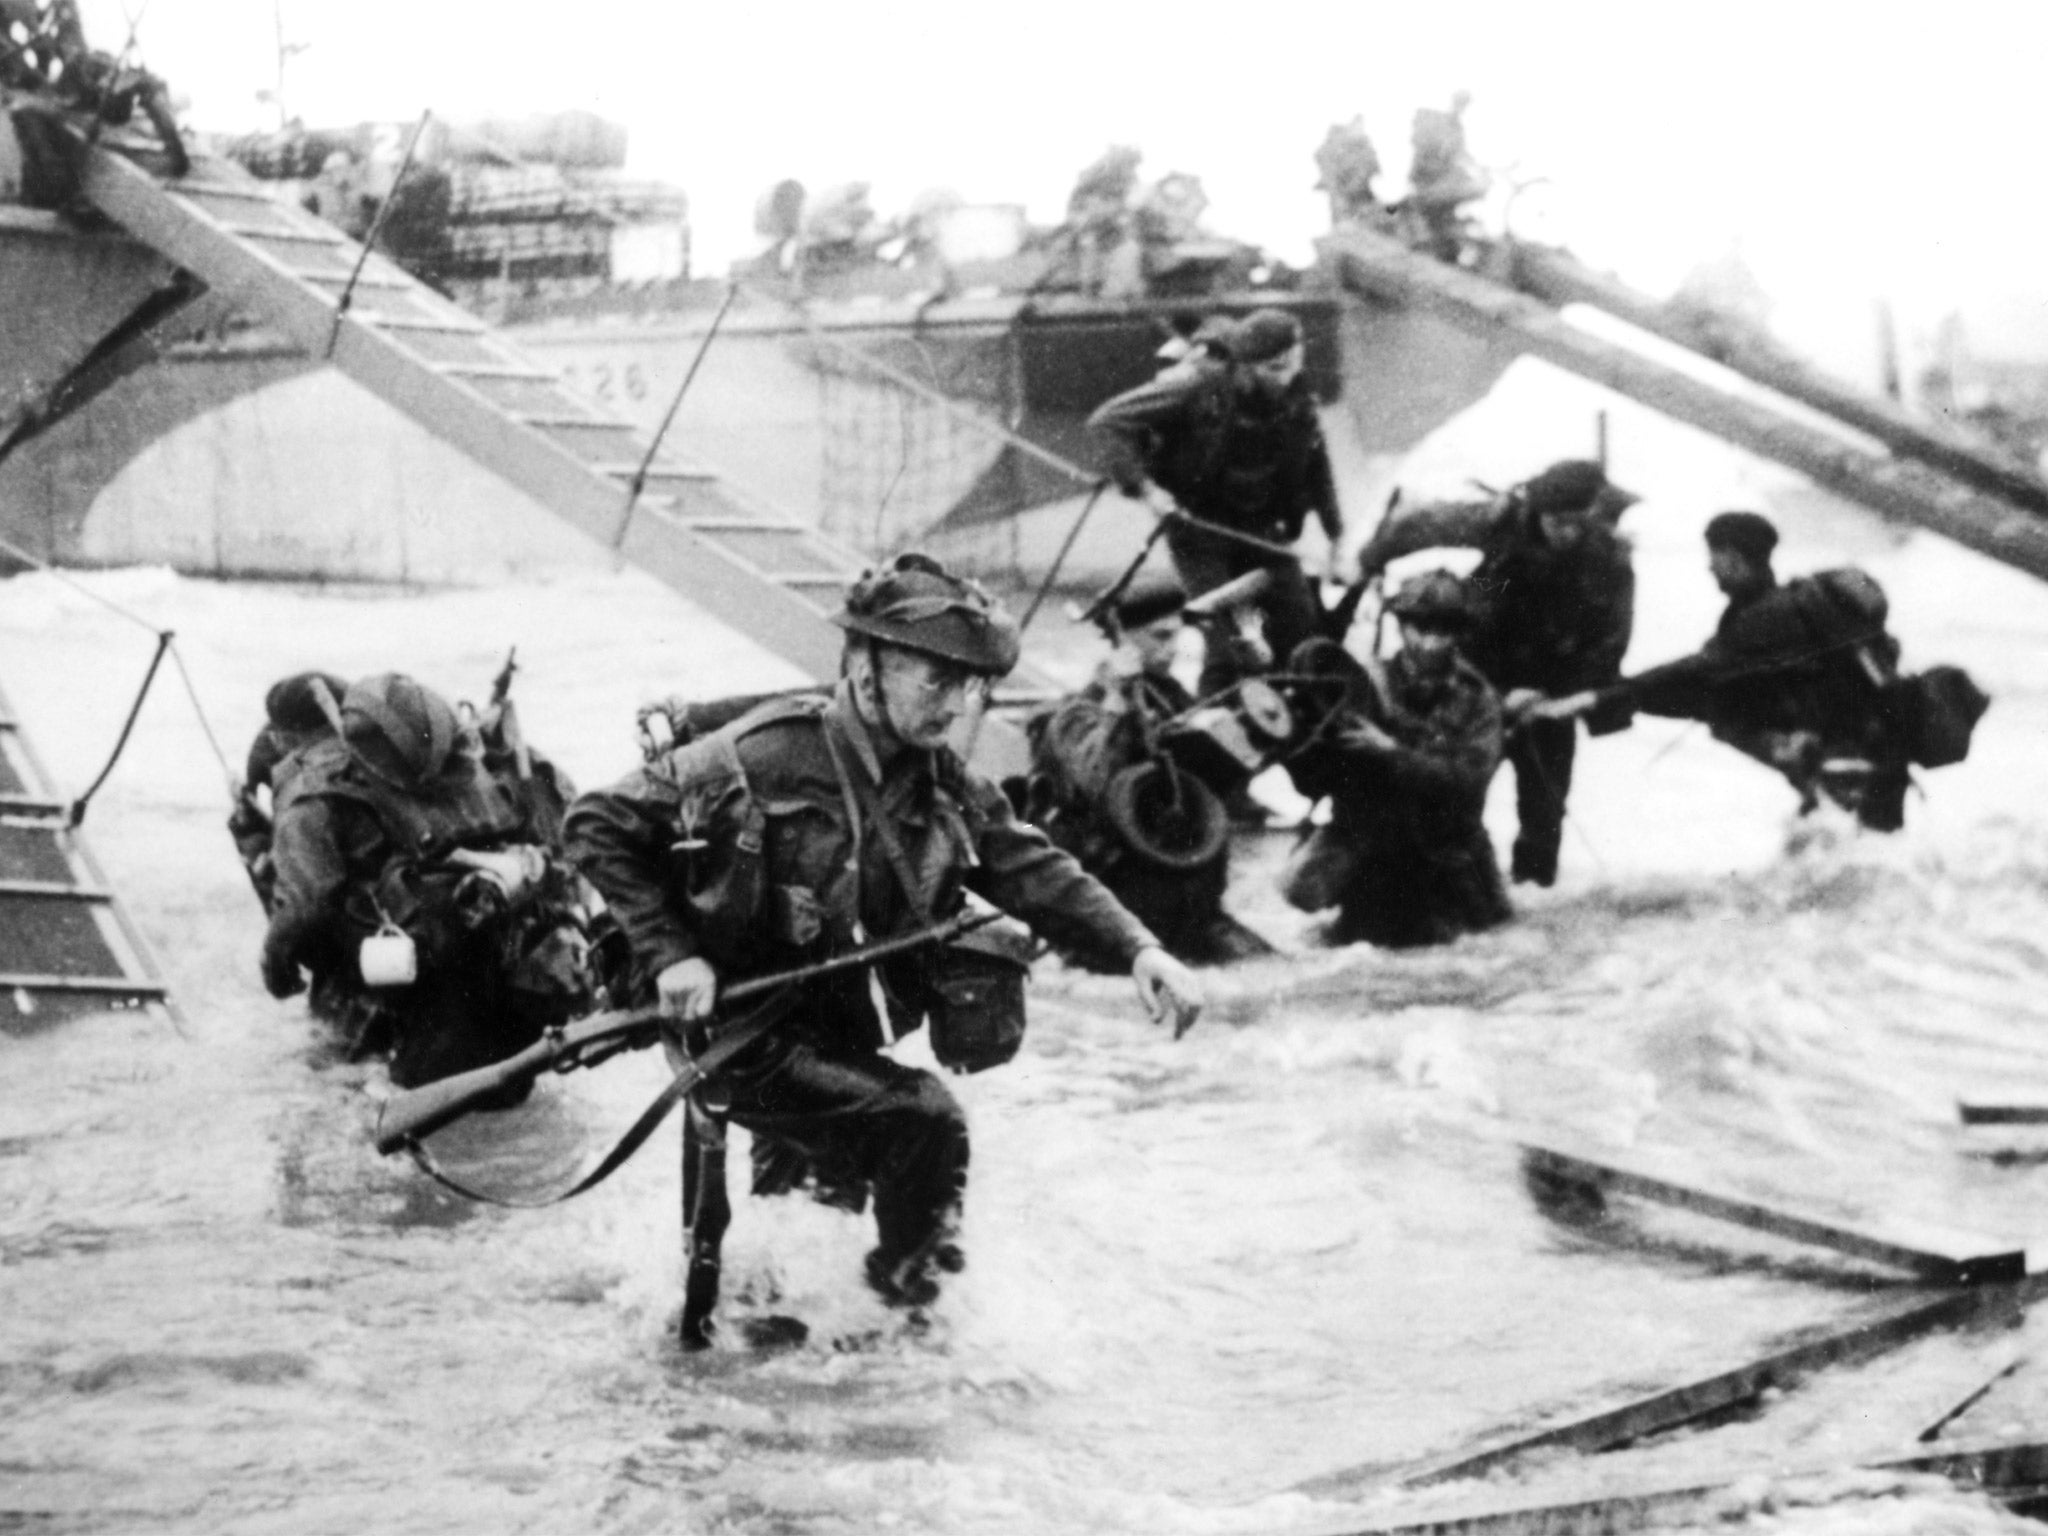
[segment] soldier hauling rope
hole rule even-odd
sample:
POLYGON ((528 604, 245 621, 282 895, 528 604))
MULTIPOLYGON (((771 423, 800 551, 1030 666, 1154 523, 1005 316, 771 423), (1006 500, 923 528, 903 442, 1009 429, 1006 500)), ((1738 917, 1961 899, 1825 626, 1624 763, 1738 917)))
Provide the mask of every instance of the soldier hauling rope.
MULTIPOLYGON (((1291 549, 1312 513, 1327 537, 1333 567, 1344 526, 1328 453, 1303 369, 1304 338, 1294 317, 1278 309, 1261 309, 1230 328, 1217 341, 1229 358, 1169 368, 1152 382, 1116 396, 1096 410, 1088 424, 1111 444, 1111 474, 1125 495, 1142 499, 1160 514, 1178 514, 1164 533, 1177 573, 1189 595, 1198 597, 1256 568, 1271 573, 1258 605, 1272 655, 1282 658, 1321 630, 1315 589, 1291 549)), ((1247 670, 1225 654, 1206 658, 1198 692, 1214 695, 1247 670)))

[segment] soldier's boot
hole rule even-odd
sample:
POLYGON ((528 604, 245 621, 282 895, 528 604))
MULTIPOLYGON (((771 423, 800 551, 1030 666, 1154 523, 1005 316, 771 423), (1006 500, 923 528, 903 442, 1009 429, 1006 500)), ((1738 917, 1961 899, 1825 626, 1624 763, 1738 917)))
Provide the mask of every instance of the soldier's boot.
POLYGON ((1511 864, 1511 878, 1516 883, 1532 883, 1544 888, 1553 886, 1556 879, 1560 844, 1553 840, 1538 840, 1524 836, 1517 838, 1513 846, 1511 864))
POLYGON ((711 1347, 722 1269, 722 1241, 732 1217, 726 1183, 726 1140, 724 1124, 692 1099, 686 1106, 683 1142, 683 1207, 686 1272, 684 1305, 679 1324, 680 1344, 685 1351, 698 1351, 711 1347))
POLYGON ((867 1282, 886 1306, 913 1311, 931 1305, 939 1297, 939 1284, 932 1272, 937 1266, 934 1254, 923 1251, 898 1258, 878 1248, 867 1255, 865 1269, 867 1282))
POLYGON ((880 1245, 866 1256, 865 1269, 867 1282, 887 1306, 916 1312, 936 1302, 940 1291, 939 1274, 958 1274, 964 1270, 967 1258, 957 1239, 958 1208, 944 1216, 925 1239, 907 1253, 896 1253, 880 1245))

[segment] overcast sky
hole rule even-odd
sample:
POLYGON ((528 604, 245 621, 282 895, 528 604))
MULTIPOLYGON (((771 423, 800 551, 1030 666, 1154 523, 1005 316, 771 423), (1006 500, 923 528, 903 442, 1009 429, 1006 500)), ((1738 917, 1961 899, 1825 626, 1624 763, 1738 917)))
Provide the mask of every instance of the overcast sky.
MULTIPOLYGON (((1477 158, 1503 175, 1546 178, 1517 200, 1516 224, 1659 292, 1735 242, 1778 298, 1785 330, 1818 341, 1874 331, 1873 301, 1889 297, 1910 330, 1960 306, 1987 351, 2031 328, 2048 356, 2042 149, 2048 142, 2048 5, 2020 0, 1881 6, 1826 0, 1675 5, 1601 3, 1373 4, 1275 0, 1231 6, 1039 0, 998 7, 926 0, 788 0, 696 6, 640 0, 581 0, 559 5, 428 0, 125 0, 142 8, 138 48, 205 128, 246 129, 272 123, 278 12, 295 54, 285 76, 290 108, 310 124, 591 109, 630 129, 632 171, 679 182, 691 196, 700 272, 750 250, 753 200, 775 180, 872 182, 877 210, 894 213, 924 188, 951 187, 972 201, 1023 202, 1036 220, 1056 221, 1077 171, 1113 142, 1141 148, 1146 175, 1185 170, 1203 179, 1213 227, 1302 262, 1325 221, 1311 156, 1329 125, 1363 113, 1398 193, 1412 111, 1469 89, 1468 130, 1477 158)), ((122 0, 85 0, 93 41, 114 48, 128 30, 122 0)))

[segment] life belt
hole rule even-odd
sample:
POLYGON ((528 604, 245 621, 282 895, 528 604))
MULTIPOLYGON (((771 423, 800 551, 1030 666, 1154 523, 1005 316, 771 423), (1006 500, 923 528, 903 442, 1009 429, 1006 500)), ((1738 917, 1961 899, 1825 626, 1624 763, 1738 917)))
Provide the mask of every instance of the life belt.
POLYGON ((1104 815, 1128 849, 1147 863, 1168 871, 1185 872, 1204 868, 1225 852, 1229 834, 1229 818, 1223 803, 1202 780, 1161 760, 1127 766, 1111 778, 1104 799, 1104 815))

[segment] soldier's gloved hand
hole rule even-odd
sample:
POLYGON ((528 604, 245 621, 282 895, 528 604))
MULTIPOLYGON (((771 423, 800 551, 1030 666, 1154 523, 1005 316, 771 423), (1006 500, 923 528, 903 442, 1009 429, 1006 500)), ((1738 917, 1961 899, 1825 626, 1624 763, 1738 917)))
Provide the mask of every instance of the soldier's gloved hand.
POLYGON ((279 956, 266 952, 261 961, 262 978, 266 989, 272 997, 281 1000, 287 999, 305 990, 305 983, 296 964, 279 956))
POLYGON ((1192 971, 1160 947, 1152 946, 1141 951, 1133 961, 1132 976, 1148 1014, 1157 1023, 1172 1018, 1175 1039, 1181 1038, 1197 1019, 1205 1002, 1202 984, 1192 971))
POLYGON ((1375 722, 1362 718, 1355 718, 1332 733, 1332 741, 1339 746, 1359 751, 1384 752, 1396 749, 1400 744, 1375 722))
POLYGON ((656 984, 660 1007, 665 1014, 687 1023, 710 1017, 715 1008, 720 981, 713 967, 700 957, 692 957, 666 967, 657 977, 656 984))
POLYGON ((1505 719, 1511 725, 1519 723, 1530 716, 1537 706, 1544 701, 1544 696, 1539 690, 1528 688, 1511 689, 1502 699, 1502 711, 1505 719))
POLYGON ((1177 512, 1180 507, 1175 497, 1162 487, 1148 481, 1141 491, 1141 498, 1154 513, 1162 516, 1177 512))

